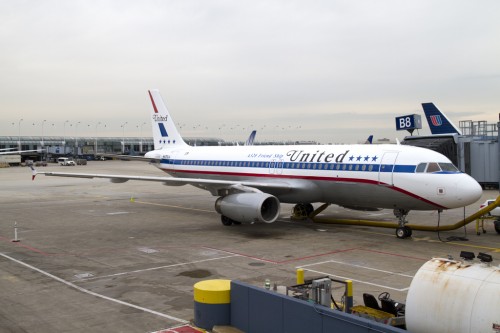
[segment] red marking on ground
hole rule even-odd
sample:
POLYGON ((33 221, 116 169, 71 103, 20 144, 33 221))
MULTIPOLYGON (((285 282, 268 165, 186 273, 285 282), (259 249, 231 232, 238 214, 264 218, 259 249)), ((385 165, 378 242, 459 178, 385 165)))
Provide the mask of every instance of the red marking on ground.
POLYGON ((159 331, 154 333, 199 333, 204 331, 199 330, 188 325, 184 325, 184 326, 177 327, 159 331))
POLYGON ((0 239, 5 241, 12 242, 12 244, 17 245, 15 246, 21 247, 40 254, 44 256, 48 256, 51 255, 41 250, 25 245, 20 242, 13 242, 10 239, 0 236, 0 239))
POLYGON ((318 254, 291 259, 277 262, 278 263, 280 264, 285 263, 296 261, 304 260, 317 257, 325 256, 327 255, 340 253, 354 251, 352 250, 356 250, 359 248, 349 248, 351 249, 346 249, 333 251, 325 253, 318 254))
POLYGON ((319 257, 338 253, 347 252, 359 249, 360 248, 354 248, 337 250, 324 253, 316 254, 311 255, 302 257, 279 261, 270 260, 244 254, 232 251, 222 250, 224 249, 219 249, 211 247, 207 247, 205 246, 204 248, 228 253, 233 254, 244 257, 260 261, 262 261, 274 264, 282 264, 287 263, 304 260, 319 257))

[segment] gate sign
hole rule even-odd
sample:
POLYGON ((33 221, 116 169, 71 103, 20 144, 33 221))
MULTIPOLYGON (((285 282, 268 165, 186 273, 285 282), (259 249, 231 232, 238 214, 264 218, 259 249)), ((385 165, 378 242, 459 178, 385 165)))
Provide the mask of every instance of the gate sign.
POLYGON ((395 118, 396 122, 396 129, 399 130, 407 130, 411 133, 416 129, 421 129, 422 127, 421 116, 416 114, 412 114, 412 115, 401 116, 395 118))

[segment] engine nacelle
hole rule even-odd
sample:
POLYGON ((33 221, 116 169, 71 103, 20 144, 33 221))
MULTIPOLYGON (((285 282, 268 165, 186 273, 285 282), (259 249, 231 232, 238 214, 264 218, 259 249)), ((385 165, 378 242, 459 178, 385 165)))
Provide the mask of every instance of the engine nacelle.
POLYGON ((280 203, 278 199, 270 194, 262 193, 237 193, 218 198, 215 204, 215 210, 219 213, 235 221, 242 223, 252 223, 257 222, 272 223, 278 218, 280 211, 280 203))

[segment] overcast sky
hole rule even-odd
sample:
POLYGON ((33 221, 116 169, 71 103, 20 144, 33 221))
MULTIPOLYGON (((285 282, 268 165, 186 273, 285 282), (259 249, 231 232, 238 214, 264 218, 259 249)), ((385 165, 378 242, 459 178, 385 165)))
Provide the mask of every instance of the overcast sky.
MULTIPOLYGON (((500 1, 424 0, 225 1, 187 0, 45 1, 1 0, 0 8, 0 135, 18 135, 20 123, 21 135, 42 135, 42 120, 45 135, 122 136, 139 136, 141 127, 144 136, 150 136, 148 88, 159 88, 176 123, 181 124, 184 136, 214 136, 226 139, 246 139, 252 128, 258 130, 257 139, 291 139, 354 143, 362 141, 371 133, 376 138, 402 138, 408 133, 395 131, 395 116, 415 113, 423 115, 420 102, 435 102, 458 127, 459 120, 485 120, 496 124, 500 110, 500 1)), ((420 134, 428 134, 427 122, 423 121, 424 128, 420 134)))

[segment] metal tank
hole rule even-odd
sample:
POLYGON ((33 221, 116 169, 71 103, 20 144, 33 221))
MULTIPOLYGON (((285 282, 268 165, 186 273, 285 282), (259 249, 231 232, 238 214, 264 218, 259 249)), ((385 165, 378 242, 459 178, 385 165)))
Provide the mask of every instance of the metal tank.
POLYGON ((409 332, 416 333, 446 333, 450 332, 457 333, 495 333, 500 332, 500 267, 484 263, 473 263, 469 261, 458 261, 446 259, 432 259, 423 265, 418 271, 413 279, 408 292, 406 303, 406 325, 409 332))

